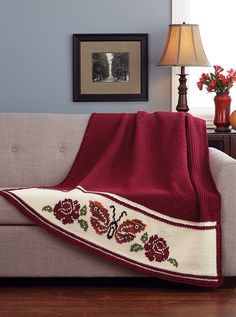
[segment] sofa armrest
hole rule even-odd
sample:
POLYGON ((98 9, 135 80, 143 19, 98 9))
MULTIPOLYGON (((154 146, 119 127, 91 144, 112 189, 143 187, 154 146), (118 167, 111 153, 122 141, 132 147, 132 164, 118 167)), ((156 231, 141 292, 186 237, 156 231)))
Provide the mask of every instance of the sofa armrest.
POLYGON ((214 148, 209 148, 209 160, 211 172, 217 188, 221 196, 222 204, 221 208, 222 230, 222 238, 223 260, 223 271, 224 275, 229 276, 236 275, 236 266, 235 268, 236 258, 235 254, 236 248, 236 182, 236 160, 232 158, 226 154, 214 148))
MULTIPOLYGON (((217 188, 221 195, 222 201, 222 210, 226 210, 231 215, 229 218, 229 214, 227 214, 227 220, 231 221, 235 220, 235 229, 236 227, 236 160, 232 158, 226 154, 214 148, 209 148, 209 160, 211 172, 217 188)), ((222 214, 222 217, 225 218, 225 214, 222 214)))

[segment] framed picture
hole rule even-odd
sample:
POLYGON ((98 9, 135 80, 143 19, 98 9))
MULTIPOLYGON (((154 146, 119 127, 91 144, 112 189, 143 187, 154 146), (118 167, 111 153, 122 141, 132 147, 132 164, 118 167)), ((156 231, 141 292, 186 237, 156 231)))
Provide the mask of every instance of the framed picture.
POLYGON ((73 34, 73 101, 123 101, 148 100, 148 34, 73 34))

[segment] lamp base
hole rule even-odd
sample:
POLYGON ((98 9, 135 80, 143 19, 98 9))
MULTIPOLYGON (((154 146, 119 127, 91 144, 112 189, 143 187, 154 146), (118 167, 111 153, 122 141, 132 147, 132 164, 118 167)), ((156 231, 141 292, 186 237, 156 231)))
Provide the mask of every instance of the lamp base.
POLYGON ((178 95, 179 93, 178 103, 176 107, 176 110, 179 112, 183 111, 184 112, 190 111, 189 110, 189 108, 187 104, 187 89, 188 89, 186 84, 187 80, 185 72, 185 66, 181 66, 181 74, 178 75, 180 76, 179 80, 178 95))

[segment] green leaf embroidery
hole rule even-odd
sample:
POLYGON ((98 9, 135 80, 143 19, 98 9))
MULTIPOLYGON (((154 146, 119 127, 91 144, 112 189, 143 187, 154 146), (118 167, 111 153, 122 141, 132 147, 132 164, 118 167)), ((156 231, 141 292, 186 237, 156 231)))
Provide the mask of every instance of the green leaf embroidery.
POLYGON ((85 231, 87 231, 88 227, 88 225, 87 221, 86 221, 82 219, 81 219, 79 220, 78 221, 78 222, 81 228, 85 231))
POLYGON ((47 205, 48 206, 44 206, 42 209, 42 211, 52 212, 53 210, 53 208, 51 206, 47 205))
POLYGON ((87 207, 85 204, 80 210, 80 214, 81 216, 85 216, 87 213, 87 207))
POLYGON ((130 251, 133 252, 137 252, 141 250, 143 250, 143 246, 140 244, 136 243, 132 245, 131 246, 130 251))
POLYGON ((166 260, 176 267, 178 267, 178 263, 176 259, 170 258, 166 260))
POLYGON ((148 233, 147 232, 143 234, 141 238, 141 241, 145 244, 148 240, 148 233))

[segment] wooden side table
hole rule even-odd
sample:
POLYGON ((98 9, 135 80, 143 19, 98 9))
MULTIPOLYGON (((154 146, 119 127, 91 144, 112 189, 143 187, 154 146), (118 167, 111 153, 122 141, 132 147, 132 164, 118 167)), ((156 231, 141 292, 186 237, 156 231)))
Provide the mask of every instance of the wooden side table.
POLYGON ((235 159, 236 159, 236 130, 232 129, 231 132, 215 132, 215 130, 213 129, 207 129, 208 141, 209 146, 212 147, 216 148, 224 152, 229 155, 235 159))

